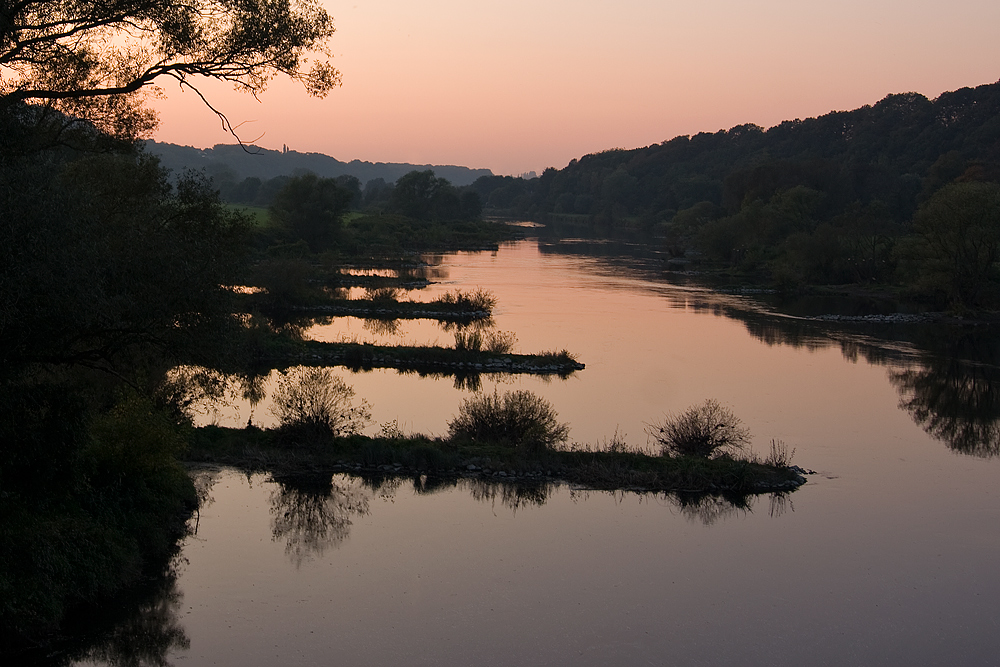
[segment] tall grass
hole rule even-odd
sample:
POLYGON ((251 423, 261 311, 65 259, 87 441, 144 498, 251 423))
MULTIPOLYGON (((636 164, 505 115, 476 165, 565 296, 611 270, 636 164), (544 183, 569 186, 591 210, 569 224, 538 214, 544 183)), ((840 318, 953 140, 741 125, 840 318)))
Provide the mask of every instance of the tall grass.
POLYGON ((475 352, 486 351, 496 354, 508 354, 513 352, 517 339, 516 335, 512 332, 494 331, 467 330, 455 332, 455 349, 461 351, 468 351, 475 352))
POLYGON ((443 294, 437 299, 437 303, 452 307, 457 310, 473 312, 492 312, 498 301, 493 293, 482 288, 478 288, 468 292, 457 289, 443 294))

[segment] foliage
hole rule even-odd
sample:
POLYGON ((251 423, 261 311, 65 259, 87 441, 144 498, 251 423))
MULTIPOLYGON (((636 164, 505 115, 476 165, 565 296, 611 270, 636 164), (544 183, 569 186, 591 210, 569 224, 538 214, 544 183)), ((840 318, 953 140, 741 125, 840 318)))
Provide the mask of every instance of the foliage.
POLYGON ((512 353, 515 348, 517 340, 516 333, 509 331, 489 331, 486 337, 485 347, 488 352, 495 354, 507 354, 512 353))
POLYGON ((1000 185, 993 183, 964 182, 947 185, 920 207, 914 219, 917 235, 912 257, 916 260, 917 284, 923 285, 926 292, 944 293, 953 307, 978 307, 995 304, 1000 283, 1000 185))
POLYGON ((0 144, 0 357, 0 561, 0 641, 44 641, 78 604, 100 604, 166 569, 196 501, 190 479, 177 461, 187 439, 182 411, 190 396, 209 387, 199 380, 173 387, 163 384, 165 370, 181 361, 210 364, 232 354, 224 342, 239 324, 232 316, 232 292, 224 286, 239 285, 247 220, 223 206, 204 178, 184 173, 172 184, 153 158, 136 152, 96 152, 112 144, 90 141, 91 153, 39 147, 31 110, 0 108, 0 144))
POLYGON ((944 258, 962 251, 954 241, 962 236, 956 228, 951 240, 929 237, 927 221, 943 209, 940 200, 930 205, 939 189, 958 188, 971 196, 972 183, 1000 183, 1000 83, 946 92, 933 101, 914 93, 891 95, 874 104, 803 120, 787 121, 766 130, 752 125, 676 138, 632 150, 610 150, 583 156, 561 169, 546 169, 539 178, 482 177, 473 184, 490 213, 545 222, 549 228, 572 222, 606 235, 651 230, 671 257, 733 269, 753 278, 780 283, 780 287, 857 282, 905 283, 920 295, 973 308, 992 302, 993 296, 973 291, 982 281, 983 253, 965 263, 971 268, 946 269, 944 258), (922 205, 924 210, 915 221, 914 212, 922 205))
POLYGON ((184 434, 169 416, 135 393, 124 392, 107 412, 94 416, 88 409, 79 389, 45 384, 0 388, 0 499, 0 651, 26 643, 37 643, 59 628, 68 611, 81 604, 101 602, 139 583, 146 577, 159 574, 166 568, 196 502, 194 487, 184 469, 176 461, 177 452, 184 447, 184 434))
POLYGON ((458 289, 442 294, 436 301, 441 304, 451 307, 457 310, 473 312, 479 311, 490 312, 495 308, 497 301, 495 295, 491 292, 482 288, 477 288, 472 291, 465 291, 458 289))
POLYGON ((256 96, 274 75, 280 73, 301 81, 311 95, 323 96, 340 81, 339 72, 330 65, 324 42, 335 32, 332 19, 320 5, 309 0, 259 0, 233 3, 226 0, 195 0, 183 4, 170 0, 56 2, 49 0, 6 3, 0 28, 0 109, 27 101, 40 101, 77 118, 85 118, 108 133, 130 139, 146 134, 155 124, 155 115, 142 108, 140 92, 165 77, 193 90, 200 79, 222 80, 256 96))
POLYGON ((495 392, 491 394, 479 394, 463 401, 459 409, 459 413, 448 425, 450 437, 454 440, 482 442, 531 451, 543 450, 566 441, 569 431, 568 425, 557 421, 557 414, 548 401, 528 390, 507 391, 501 396, 495 392))
POLYGON ((359 433, 371 420, 370 408, 365 400, 355 406, 352 400, 355 395, 354 390, 328 368, 296 367, 283 372, 273 395, 273 412, 284 429, 301 429, 309 433, 342 436, 359 433))
POLYGON ((335 179, 319 178, 312 174, 292 178, 274 198, 270 211, 276 222, 296 238, 305 240, 312 252, 320 252, 332 248, 338 238, 344 215, 348 209, 353 195, 350 191, 338 186, 335 179))
POLYGON ((455 349, 459 351, 467 351, 478 352, 482 350, 483 346, 483 335, 481 331, 477 330, 464 331, 460 330, 455 332, 455 349))
POLYGON ((702 458, 709 458, 722 453, 734 453, 749 445, 750 437, 749 431, 732 412, 713 399, 708 399, 704 403, 689 408, 679 415, 669 416, 660 422, 651 424, 647 427, 647 432, 660 447, 663 456, 688 456, 702 458))
POLYGON ((419 220, 393 213, 369 212, 347 221, 342 231, 342 243, 337 249, 348 255, 371 257, 395 257, 413 252, 452 250, 478 250, 495 248, 500 242, 517 238, 517 229, 501 223, 476 220, 419 220))
POLYGON ((313 284, 318 276, 316 268, 304 257, 287 256, 269 257, 258 261, 252 268, 250 279, 255 287, 260 288, 264 291, 253 295, 252 301, 269 314, 281 313, 295 307, 314 303, 323 296, 313 284))
POLYGON ((388 203, 388 211, 401 214, 419 220, 453 221, 458 220, 474 220, 480 218, 481 206, 478 195, 473 191, 467 191, 461 194, 446 179, 435 176, 433 170, 413 171, 399 178, 392 191, 388 203))
POLYGON ((322 50, 334 27, 326 11, 310 0, 265 0, 233 3, 226 0, 197 0, 183 5, 164 0, 58 2, 29 0, 4 4, 0 14, 0 494, 0 649, 27 642, 41 647, 79 604, 99 605, 167 569, 197 498, 190 479, 177 461, 186 444, 183 411, 190 398, 210 386, 192 378, 163 384, 164 371, 179 362, 214 363, 233 354, 224 342, 243 325, 233 314, 231 288, 241 283, 248 219, 222 205, 208 179, 185 172, 170 180, 154 158, 136 151, 131 143, 155 127, 155 115, 143 106, 142 91, 164 76, 192 89, 204 78, 227 81, 254 95, 280 72, 302 81, 311 94, 322 96, 340 81, 322 50))
POLYGON ((772 439, 770 445, 770 449, 768 454, 764 460, 764 464, 770 466, 780 468, 784 468, 788 467, 795 453, 795 449, 789 450, 787 446, 783 441, 772 439))
POLYGON ((0 216, 6 222, 0 229, 0 361, 5 372, 15 372, 30 363, 84 364, 91 367, 118 368, 140 351, 152 348, 169 353, 193 349, 195 331, 221 330, 231 324, 230 293, 222 286, 234 283, 242 262, 241 249, 247 226, 246 218, 224 207, 202 178, 187 174, 171 187, 154 159, 144 155, 88 155, 69 161, 56 154, 32 157, 0 156, 0 216))

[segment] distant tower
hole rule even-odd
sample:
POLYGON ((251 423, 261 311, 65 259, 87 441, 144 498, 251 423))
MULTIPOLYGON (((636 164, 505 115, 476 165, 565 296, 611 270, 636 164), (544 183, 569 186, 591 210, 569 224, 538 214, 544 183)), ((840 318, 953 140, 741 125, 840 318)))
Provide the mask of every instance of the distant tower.
POLYGON ((282 149, 283 154, 284 154, 289 152, 287 145, 283 144, 283 151, 282 149))

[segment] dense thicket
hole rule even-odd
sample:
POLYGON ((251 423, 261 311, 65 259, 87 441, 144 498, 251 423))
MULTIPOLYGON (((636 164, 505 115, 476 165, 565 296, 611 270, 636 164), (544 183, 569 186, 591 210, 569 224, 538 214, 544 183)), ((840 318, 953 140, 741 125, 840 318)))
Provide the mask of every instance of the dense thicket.
POLYGON ((538 178, 482 177, 474 185, 488 212, 525 216, 542 221, 576 220, 595 224, 604 230, 641 229, 658 233, 675 256, 690 256, 693 249, 710 259, 789 282, 842 282, 901 279, 900 266, 913 257, 900 247, 900 240, 918 234, 913 224, 915 212, 951 182, 997 182, 1000 178, 1000 83, 945 93, 933 101, 914 93, 890 95, 874 105, 803 120, 788 121, 766 130, 754 125, 742 125, 718 132, 684 136, 636 150, 612 150, 582 157, 560 170, 548 169, 538 178))
POLYGON ((291 176, 276 176, 267 180, 250 176, 239 182, 220 178, 217 174, 210 177, 224 200, 232 203, 271 208, 280 217, 293 206, 316 206, 319 189, 325 192, 328 203, 321 206, 327 210, 338 210, 342 213, 348 210, 381 214, 395 214, 417 221, 450 222, 479 220, 482 213, 482 203, 478 193, 469 186, 455 187, 447 179, 436 176, 432 170, 413 170, 403 175, 394 182, 388 182, 381 178, 372 179, 363 185, 359 179, 350 175, 341 175, 334 178, 320 177, 310 171, 291 176), (332 206, 333 191, 341 191, 336 197, 339 203, 332 206))
POLYGON ((247 221, 225 208, 203 178, 184 176, 173 186, 153 158, 136 151, 107 151, 107 136, 80 128, 73 149, 39 138, 45 128, 66 128, 64 121, 38 124, 48 116, 26 106, 1 112, 0 157, 0 654, 34 643, 60 627, 67 613, 78 605, 113 597, 164 571, 196 501, 192 482, 177 461, 185 443, 186 423, 173 398, 168 370, 180 361, 209 363, 227 353, 222 334, 235 326, 229 289, 242 269, 241 252, 247 221))
MULTIPOLYGON (((335 30, 329 13, 312 1, 144 0, 25 0, 0 7, 0 663, 26 663, 24 649, 34 649, 49 662, 70 660, 49 650, 64 632, 72 611, 136 591, 152 578, 162 582, 197 497, 191 480, 177 461, 186 441, 185 401, 211 385, 177 369, 179 363, 212 365, 234 355, 226 333, 245 329, 230 300, 245 267, 242 251, 249 222, 222 204, 207 178, 184 173, 170 180, 155 159, 137 150, 135 143, 155 127, 155 114, 144 105, 143 90, 166 78, 191 91, 207 78, 227 82, 251 94, 261 91, 277 73, 301 81, 310 94, 322 96, 339 83, 339 73, 330 65, 326 42, 335 30)), ((109 662, 136 663, 120 656, 109 662)), ((147 661, 163 662, 162 652, 147 661)))

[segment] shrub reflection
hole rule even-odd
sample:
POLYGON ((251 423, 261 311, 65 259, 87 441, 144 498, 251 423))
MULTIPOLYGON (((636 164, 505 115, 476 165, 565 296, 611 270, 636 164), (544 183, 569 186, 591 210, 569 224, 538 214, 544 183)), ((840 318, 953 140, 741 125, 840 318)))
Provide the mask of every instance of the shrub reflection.
POLYGON ((59 667, 72 665, 80 662, 103 664, 113 667, 169 667, 168 656, 190 648, 190 642, 179 619, 180 604, 182 597, 176 586, 176 574, 171 571, 140 590, 134 591, 129 595, 101 606, 78 609, 69 616, 60 641, 37 649, 17 650, 7 653, 0 651, 0 662, 28 667, 59 667))
POLYGON ((339 475, 335 478, 329 475, 301 475, 276 479, 276 487, 270 495, 272 540, 284 541, 286 553, 298 567, 311 556, 321 556, 327 548, 338 546, 348 537, 353 517, 367 516, 372 492, 361 479, 339 475))

